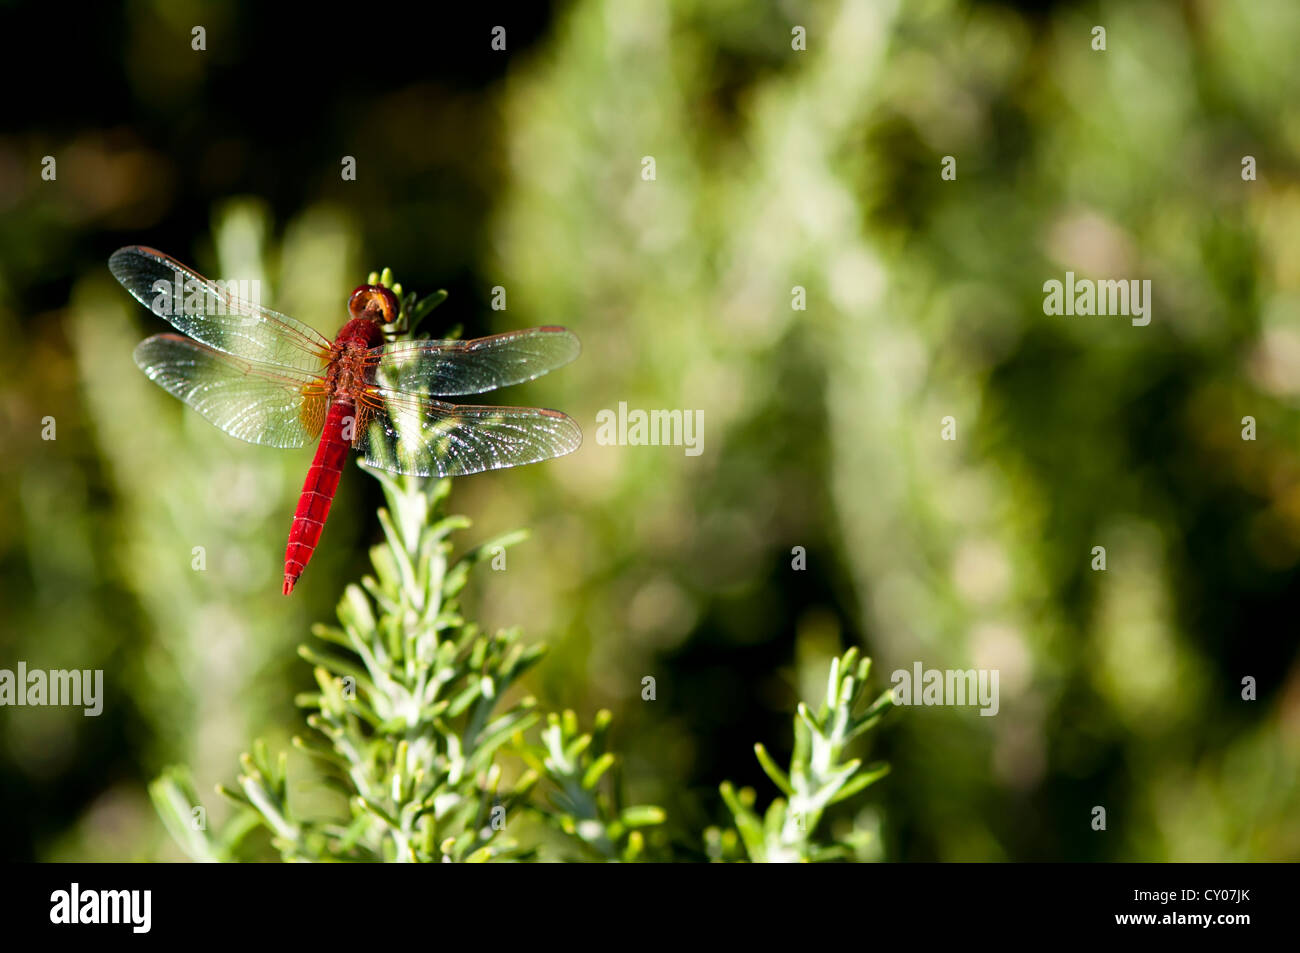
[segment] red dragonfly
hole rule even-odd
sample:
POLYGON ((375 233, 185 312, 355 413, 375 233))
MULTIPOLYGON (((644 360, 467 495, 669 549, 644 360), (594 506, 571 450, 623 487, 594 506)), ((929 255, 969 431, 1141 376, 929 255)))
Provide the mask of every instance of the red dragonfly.
POLYGON ((569 454, 580 446, 582 432, 571 418, 557 411, 527 407, 455 405, 433 397, 475 394, 531 380, 572 361, 580 351, 578 338, 563 327, 541 327, 468 340, 386 341, 384 327, 397 321, 400 305, 392 291, 379 285, 358 286, 348 301, 349 318, 332 342, 306 324, 233 295, 227 283, 212 281, 156 250, 135 245, 117 250, 108 261, 111 272, 135 298, 188 337, 167 333, 145 339, 134 351, 134 360, 148 377, 230 435, 254 444, 296 449, 320 440, 302 491, 286 549, 283 593, 289 595, 316 548, 350 448, 359 451, 366 463, 399 474, 446 477, 531 463, 569 454))

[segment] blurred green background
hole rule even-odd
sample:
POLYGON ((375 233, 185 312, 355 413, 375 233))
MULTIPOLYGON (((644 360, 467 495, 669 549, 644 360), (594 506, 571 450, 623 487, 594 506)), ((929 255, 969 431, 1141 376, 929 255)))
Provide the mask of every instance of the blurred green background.
POLYGON ((634 801, 664 804, 679 844, 726 818, 716 788, 726 778, 774 794, 751 753, 755 740, 788 755, 794 700, 815 695, 831 654, 854 643, 875 658, 878 689, 895 668, 998 668, 1002 710, 991 719, 970 708, 901 708, 873 734, 871 754, 895 769, 835 820, 878 828, 884 860, 1300 860, 1300 685, 1294 608, 1300 598, 1300 77, 1300 6, 1292 0, 1003 4, 962 2, 598 0, 416 16, 412 7, 305 16, 259 4, 134 1, 89 7, 69 26, 46 5, 0 5, 7 45, 0 137, 0 668, 104 668, 105 710, 0 708, 0 854, 9 859, 176 859, 144 789, 166 763, 192 764, 200 791, 234 778, 237 754, 259 733, 281 747, 301 723, 291 701, 311 676, 293 650, 366 566, 379 487, 350 468, 316 558, 291 600, 279 595, 283 546, 311 453, 268 450, 229 439, 146 380, 130 360, 135 342, 164 328, 112 281, 104 262, 120 244, 151 244, 213 276, 261 277, 264 302, 333 334, 352 286, 387 264, 409 290, 452 292, 435 321, 473 335, 546 323, 574 328, 585 346, 579 362, 499 399, 565 409, 584 427, 586 445, 562 461, 457 480, 451 504, 476 522, 464 544, 526 526, 533 539, 470 583, 470 612, 488 625, 518 624, 554 649, 527 686, 547 707, 610 708, 634 801), (1042 283, 1065 273, 1153 281, 1153 321, 1044 315, 1042 283), (594 416, 619 405, 703 410, 705 451, 598 445, 594 416), (490 49, 492 26, 506 26, 507 51, 490 49), (643 676, 657 678, 657 701, 640 700, 643 676), (342 157, 356 157, 357 181, 340 179, 342 157), (192 26, 206 27, 206 51, 191 50, 192 26), (1093 546, 1106 547, 1107 571, 1091 570, 1093 546), (1107 808, 1107 831, 1091 829, 1093 806, 1107 808), (1244 155, 1256 157, 1258 180, 1242 181, 1244 155), (945 416, 956 418, 957 441, 939 439, 945 416), (207 571, 191 569, 193 547, 206 547, 207 571))

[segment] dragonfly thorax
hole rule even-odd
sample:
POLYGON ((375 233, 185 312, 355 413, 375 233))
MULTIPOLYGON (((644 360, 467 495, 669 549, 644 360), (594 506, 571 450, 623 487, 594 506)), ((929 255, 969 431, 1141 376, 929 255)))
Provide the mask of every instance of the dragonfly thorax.
POLYGON ((331 397, 342 397, 355 400, 359 394, 367 385, 367 355, 369 350, 383 341, 382 329, 379 324, 367 318, 352 318, 340 331, 332 345, 325 377, 327 390, 331 397))

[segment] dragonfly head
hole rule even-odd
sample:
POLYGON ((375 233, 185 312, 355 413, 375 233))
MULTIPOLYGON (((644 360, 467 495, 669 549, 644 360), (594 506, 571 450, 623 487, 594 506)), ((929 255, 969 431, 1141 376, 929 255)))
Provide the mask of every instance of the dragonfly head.
POLYGON ((349 299, 348 308, 350 316, 355 319, 368 319, 377 323, 390 324, 396 322, 399 312, 399 304, 395 296, 388 288, 378 285, 363 285, 356 288, 349 299))

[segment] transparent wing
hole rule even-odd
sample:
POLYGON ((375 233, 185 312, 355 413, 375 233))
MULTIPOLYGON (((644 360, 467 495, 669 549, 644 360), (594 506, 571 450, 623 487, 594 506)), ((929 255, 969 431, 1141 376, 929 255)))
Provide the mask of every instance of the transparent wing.
POLYGON ((110 270, 120 283, 141 303, 188 336, 235 357, 317 373, 328 359, 331 342, 309 326, 239 296, 253 293, 247 283, 211 281, 159 251, 147 247, 133 246, 117 250, 109 259, 110 270))
POLYGON ((175 334, 160 334, 142 341, 134 351, 134 360, 150 379, 189 405, 226 433, 250 443, 282 448, 298 448, 314 442, 321 434, 327 403, 322 380, 313 374, 235 358, 175 334))
POLYGON ((476 394, 534 379, 575 359, 581 351, 576 335, 564 328, 549 326, 511 332, 465 341, 436 340, 391 343, 370 350, 366 363, 377 364, 381 379, 395 390, 448 396, 476 394))
POLYGON ((372 387, 363 397, 361 419, 356 446, 367 463, 397 473, 425 476, 461 476, 482 471, 528 464, 566 455, 581 446, 581 431, 573 420, 560 412, 537 408, 455 405, 416 395, 396 393, 383 387, 372 387))

